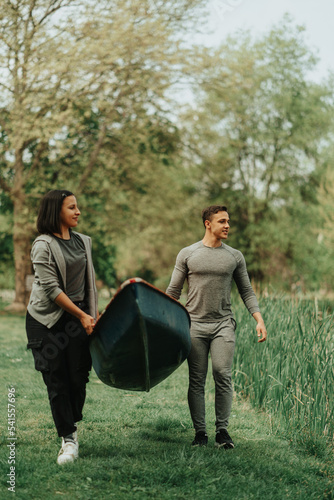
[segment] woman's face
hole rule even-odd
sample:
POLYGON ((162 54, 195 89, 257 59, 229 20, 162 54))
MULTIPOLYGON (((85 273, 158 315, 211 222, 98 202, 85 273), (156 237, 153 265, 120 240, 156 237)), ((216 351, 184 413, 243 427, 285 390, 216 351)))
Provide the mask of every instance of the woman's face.
POLYGON ((80 211, 77 205, 76 199, 74 195, 70 195, 64 199, 60 213, 60 217, 61 225, 63 229, 68 229, 74 227, 76 227, 78 223, 78 219, 80 215, 80 211))

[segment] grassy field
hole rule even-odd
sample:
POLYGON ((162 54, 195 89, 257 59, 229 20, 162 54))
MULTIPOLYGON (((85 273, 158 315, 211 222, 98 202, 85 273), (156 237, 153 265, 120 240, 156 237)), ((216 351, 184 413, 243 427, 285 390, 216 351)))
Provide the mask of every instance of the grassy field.
POLYGON ((310 452, 315 454, 326 453, 328 445, 333 445, 334 427, 334 318, 330 304, 320 304, 316 301, 299 301, 282 298, 261 300, 261 307, 269 333, 269 341, 260 346, 253 342, 251 332, 253 328, 253 322, 244 308, 237 308, 236 317, 239 324, 238 335, 238 345, 234 362, 234 377, 235 389, 249 400, 254 407, 265 409, 271 420, 273 432, 285 433, 288 437, 304 447, 310 452))
POLYGON ((324 404, 324 410, 312 404, 308 415, 325 414, 317 433, 308 420, 298 423, 306 414, 295 403, 295 395, 305 407, 304 394, 314 399, 302 380, 304 376, 314 385, 319 370, 333 361, 328 352, 318 345, 317 339, 331 336, 330 318, 326 311, 313 311, 311 304, 302 314, 298 304, 291 305, 280 300, 261 303, 270 334, 267 345, 257 344, 253 320, 244 315, 242 306, 237 305, 238 333, 235 363, 235 386, 237 391, 232 409, 230 432, 236 443, 235 450, 216 450, 214 446, 214 384, 209 373, 207 384, 207 411, 209 439, 209 447, 192 449, 193 431, 186 402, 187 380, 186 362, 170 377, 147 393, 128 392, 110 388, 101 383, 93 371, 88 385, 84 419, 79 425, 80 458, 76 463, 61 467, 56 464, 59 442, 54 429, 45 389, 40 376, 33 368, 32 355, 26 349, 24 318, 1 314, 0 356, 1 450, 1 499, 12 493, 7 490, 10 453, 7 419, 8 388, 15 387, 15 496, 20 499, 135 499, 246 499, 334 499, 334 462, 329 437, 332 428, 330 422, 333 388, 333 365, 328 368, 318 383, 322 390, 316 402, 318 406, 324 404), (316 325, 308 341, 302 338, 308 331, 308 319, 316 325), (313 379, 306 369, 311 361, 315 366, 313 379), (313 443, 306 446, 303 435, 313 443), (324 356, 322 365, 316 356, 324 356), (284 307, 291 308, 289 317, 284 307))

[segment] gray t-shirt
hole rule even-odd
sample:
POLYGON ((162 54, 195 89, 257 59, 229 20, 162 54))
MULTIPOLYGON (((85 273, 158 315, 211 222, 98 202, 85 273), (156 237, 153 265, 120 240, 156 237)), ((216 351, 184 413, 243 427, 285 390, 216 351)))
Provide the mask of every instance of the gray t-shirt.
POLYGON ((63 253, 66 264, 66 293, 73 302, 83 301, 85 297, 85 281, 87 261, 84 243, 78 234, 71 232, 71 238, 67 240, 55 237, 63 253))
POLYGON ((175 267, 166 293, 176 299, 180 298, 185 278, 188 282, 188 294, 186 306, 192 320, 198 322, 217 322, 233 316, 231 305, 231 293, 232 279, 236 283, 240 295, 250 313, 260 312, 259 306, 248 276, 245 260, 241 252, 223 243, 220 247, 207 247, 200 241, 180 250, 177 257, 175 267))

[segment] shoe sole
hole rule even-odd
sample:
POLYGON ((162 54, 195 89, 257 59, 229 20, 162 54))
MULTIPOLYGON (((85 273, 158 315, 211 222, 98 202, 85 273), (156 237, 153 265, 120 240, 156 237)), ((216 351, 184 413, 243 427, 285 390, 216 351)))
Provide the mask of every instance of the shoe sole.
POLYGON ((57 464, 59 465, 63 465, 67 464, 72 463, 77 459, 73 457, 69 458, 71 457, 67 458, 63 461, 61 461, 57 460, 57 464))
POLYGON ((221 444, 216 442, 215 445, 215 447, 219 449, 221 448, 228 449, 232 449, 234 448, 234 444, 232 443, 223 443, 221 444))

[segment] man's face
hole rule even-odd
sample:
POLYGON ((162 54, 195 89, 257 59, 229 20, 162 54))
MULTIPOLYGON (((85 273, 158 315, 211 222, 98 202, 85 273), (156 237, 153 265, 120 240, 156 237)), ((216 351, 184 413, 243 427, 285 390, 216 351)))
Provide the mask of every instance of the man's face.
POLYGON ((230 227, 229 222, 230 221, 228 213, 224 211, 220 211, 219 213, 213 214, 210 221, 205 221, 206 228, 210 231, 210 233, 218 239, 222 240, 228 238, 228 232, 230 227))

